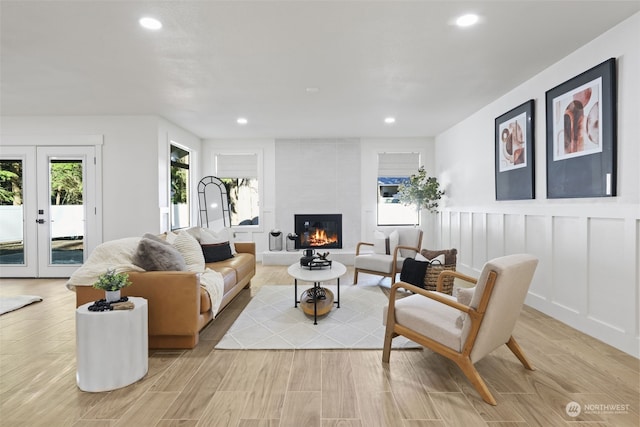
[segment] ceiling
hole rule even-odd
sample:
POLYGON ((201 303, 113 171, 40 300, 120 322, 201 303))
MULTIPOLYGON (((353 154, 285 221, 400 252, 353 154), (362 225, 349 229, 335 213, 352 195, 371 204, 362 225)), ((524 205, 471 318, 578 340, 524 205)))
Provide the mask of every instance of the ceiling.
POLYGON ((0 0, 0 112, 4 115, 159 115, 203 138, 312 138, 432 136, 442 132, 640 10, 640 1, 347 1, 12 1, 0 0), (463 30, 451 24, 458 15, 470 12, 480 15, 480 24, 463 30), (162 21, 163 29, 153 32, 139 27, 138 19, 149 15, 162 21), (384 117, 395 116, 396 124, 384 124, 384 117), (236 118, 245 117, 249 123, 237 125, 236 118))

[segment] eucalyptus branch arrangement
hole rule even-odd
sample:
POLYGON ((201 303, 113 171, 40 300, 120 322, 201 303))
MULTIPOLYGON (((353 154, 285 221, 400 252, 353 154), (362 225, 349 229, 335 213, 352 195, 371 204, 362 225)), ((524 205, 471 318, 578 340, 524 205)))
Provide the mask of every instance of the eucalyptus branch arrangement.
POLYGON ((101 289, 107 291, 115 291, 119 290, 124 287, 131 285, 131 283, 128 278, 128 274, 124 273, 116 273, 114 269, 108 269, 106 273, 99 276, 98 281, 93 284, 93 288, 101 289))
POLYGON ((398 199, 405 205, 414 205, 419 210, 424 208, 431 212, 437 211, 438 206, 438 202, 446 192, 440 190, 439 184, 437 178, 433 177, 428 177, 423 165, 421 166, 416 174, 411 175, 408 182, 398 187, 398 199))

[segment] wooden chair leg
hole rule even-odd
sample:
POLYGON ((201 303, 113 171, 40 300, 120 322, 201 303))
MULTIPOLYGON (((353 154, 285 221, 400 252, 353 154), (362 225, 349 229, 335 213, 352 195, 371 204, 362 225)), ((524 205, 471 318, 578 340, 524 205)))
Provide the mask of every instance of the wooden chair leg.
POLYGON ((526 369, 535 370, 535 369, 525 356, 521 348, 517 343, 513 337, 511 336, 509 340, 506 344, 516 357, 519 359, 526 369))
POLYGON ((355 269, 354 272, 354 277, 353 284, 356 285, 358 281, 358 269, 355 269))
POLYGON ((384 363, 388 363, 390 359, 390 355, 392 339, 398 335, 393 332, 393 324, 388 319, 386 329, 384 341, 382 360, 384 363))
POLYGON ((486 384, 469 359, 459 359, 455 361, 465 375, 485 402, 494 406, 498 405, 494 397, 493 397, 486 384))

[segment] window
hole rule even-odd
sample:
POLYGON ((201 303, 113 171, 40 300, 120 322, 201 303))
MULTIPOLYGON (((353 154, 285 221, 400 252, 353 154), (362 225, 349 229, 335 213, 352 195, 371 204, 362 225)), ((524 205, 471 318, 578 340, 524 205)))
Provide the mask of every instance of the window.
POLYGON ((231 214, 231 226, 244 226, 259 225, 259 190, 258 167, 258 157, 256 153, 250 154, 216 154, 216 171, 217 177, 226 185, 229 198, 229 202, 231 214))
POLYGON ((420 159, 419 153, 379 153, 378 158, 377 201, 377 225, 382 226, 415 225, 419 223, 419 215, 417 209, 413 206, 406 206, 401 203, 397 196, 399 186, 403 183, 407 181, 410 175, 416 173, 419 167, 420 159))
POLYGON ((171 230, 186 228, 190 226, 190 208, 189 204, 190 196, 190 180, 189 163, 190 152, 175 145, 170 145, 170 175, 171 179, 170 186, 171 208, 170 214, 171 220, 171 230))

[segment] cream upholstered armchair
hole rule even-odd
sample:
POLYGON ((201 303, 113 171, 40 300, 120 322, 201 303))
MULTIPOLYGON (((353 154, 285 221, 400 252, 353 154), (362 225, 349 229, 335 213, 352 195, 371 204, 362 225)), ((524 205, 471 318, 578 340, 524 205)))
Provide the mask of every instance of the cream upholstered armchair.
POLYGON ((401 271, 403 263, 406 258, 414 258, 421 248, 423 233, 421 229, 417 228, 399 228, 390 231, 387 235, 381 231, 377 231, 374 236, 375 243, 359 242, 356 247, 354 267, 354 284, 357 284, 359 272, 362 272, 391 278, 391 284, 395 283, 397 274, 401 271), (374 250, 371 252, 361 252, 362 246, 370 246, 374 250))
POLYGON ((478 280, 453 271, 443 271, 439 277, 437 289, 441 289, 444 277, 450 275, 476 284, 475 288, 462 288, 456 298, 442 293, 429 291, 401 282, 391 287, 390 300, 386 315, 386 330, 382 360, 389 363, 392 338, 402 335, 450 359, 457 364, 485 402, 495 406, 497 402, 473 365, 504 343, 509 348, 527 369, 534 370, 512 335, 538 262, 537 258, 527 254, 516 254, 493 259, 485 264, 478 280), (396 299, 397 288, 404 288, 416 294, 404 298, 396 299))

